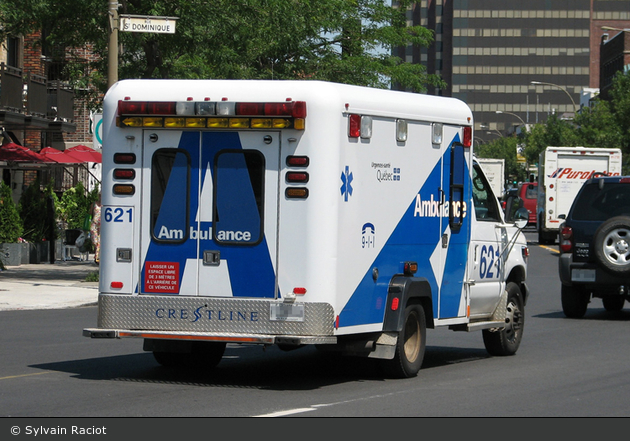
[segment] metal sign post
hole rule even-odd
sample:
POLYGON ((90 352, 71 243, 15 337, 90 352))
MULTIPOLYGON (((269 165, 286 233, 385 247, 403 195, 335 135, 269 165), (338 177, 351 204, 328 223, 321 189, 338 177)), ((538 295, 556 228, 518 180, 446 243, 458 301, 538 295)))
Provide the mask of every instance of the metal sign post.
POLYGON ((131 32, 157 33, 168 34, 174 34, 178 17, 143 16, 139 15, 119 15, 118 12, 119 3, 115 0, 110 0, 108 11, 110 25, 110 29, 108 45, 108 89, 118 81, 118 31, 131 32))

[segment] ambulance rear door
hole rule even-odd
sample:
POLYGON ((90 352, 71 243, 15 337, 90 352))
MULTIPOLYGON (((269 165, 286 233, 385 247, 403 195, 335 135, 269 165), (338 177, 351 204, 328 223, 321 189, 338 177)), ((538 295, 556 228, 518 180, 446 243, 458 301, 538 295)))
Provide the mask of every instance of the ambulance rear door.
POLYGON ((148 294, 196 295, 200 296, 273 298, 277 296, 276 267, 278 188, 280 137, 278 132, 196 131, 145 131, 144 135, 142 215, 143 241, 140 293, 148 294))

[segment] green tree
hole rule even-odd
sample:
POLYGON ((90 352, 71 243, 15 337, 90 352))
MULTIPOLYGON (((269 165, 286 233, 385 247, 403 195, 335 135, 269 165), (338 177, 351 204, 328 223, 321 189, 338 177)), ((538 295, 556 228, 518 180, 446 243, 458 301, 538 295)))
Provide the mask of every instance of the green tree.
POLYGON ((623 134, 615 116, 611 110, 611 102, 596 99, 591 107, 583 107, 574 120, 576 126, 579 145, 591 147, 623 148, 623 134))
POLYGON ((621 137, 621 146, 623 154, 630 156, 630 72, 620 72, 613 78, 613 86, 610 93, 611 97, 611 112, 616 123, 616 128, 619 132, 621 137))
POLYGON ((99 189, 97 185, 91 192, 86 192, 85 188, 80 181, 76 186, 66 190, 58 202, 55 207, 58 217, 62 223, 64 228, 69 229, 84 229, 84 225, 88 216, 89 216, 92 204, 98 199, 99 189))
POLYGON ((503 137, 487 143, 477 146, 475 152, 478 157, 483 158, 504 159, 505 163, 505 179, 509 178, 521 182, 526 180, 527 174, 524 166, 517 161, 517 147, 523 141, 518 137, 503 137))
POLYGON ((3 181, 0 184, 0 243, 16 243, 21 236, 23 231, 23 227, 16 204, 13 200, 10 187, 3 181))
POLYGON ((525 136, 523 153, 528 163, 533 164, 538 163, 540 154, 547 146, 576 146, 580 145, 580 139, 577 134, 574 122, 561 119, 555 114, 551 114, 544 124, 535 124, 525 136))
MULTIPOLYGON (((381 0, 121 0, 120 14, 178 17, 175 34, 119 32, 120 52, 119 78, 316 79, 377 87, 387 87, 391 80, 414 92, 425 92, 427 85, 444 87, 444 83, 439 77, 427 74, 424 66, 410 63, 392 55, 391 48, 411 44, 425 48, 434 40, 432 32, 421 26, 407 26, 405 14, 411 1, 401 0, 394 8, 381 0)), ((12 35, 25 35, 37 30, 43 30, 45 44, 54 58, 65 58, 67 78, 82 89, 105 91, 106 86, 108 27, 107 1, 99 0, 3 0, 0 4, 1 37, 12 35), (101 58, 90 64, 67 48, 82 48, 89 44, 101 58)))
POLYGON ((529 163, 538 163, 539 155, 547 146, 580 146, 593 147, 620 148, 622 152, 624 165, 623 174, 630 174, 630 73, 620 72, 615 76, 610 94, 610 100, 606 101, 596 98, 590 107, 583 107, 573 120, 562 120, 552 114, 546 122, 532 127, 525 137, 525 146, 524 153, 529 163))
POLYGON ((50 236, 50 226, 54 219, 48 219, 47 199, 50 197, 56 198, 53 188, 53 182, 51 181, 42 192, 40 189, 40 183, 38 178, 23 192, 18 205, 18 209, 23 225, 23 238, 29 242, 41 242, 50 236))

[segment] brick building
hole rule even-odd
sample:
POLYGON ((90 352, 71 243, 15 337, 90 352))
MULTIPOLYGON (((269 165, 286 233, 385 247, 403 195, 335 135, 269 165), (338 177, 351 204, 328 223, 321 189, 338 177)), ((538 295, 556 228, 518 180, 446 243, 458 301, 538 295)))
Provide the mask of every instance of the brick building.
MULTIPOLYGON (((52 147, 61 150, 81 144, 92 147, 92 135, 90 131, 90 113, 84 101, 75 98, 75 91, 69 84, 63 81, 62 72, 59 63, 42 51, 41 35, 38 31, 27 36, 13 37, 3 43, 0 52, 0 140, 3 144, 14 142, 37 152, 46 147, 52 147)), ((93 170, 85 166, 71 165, 64 167, 45 167, 0 161, 0 168, 2 179, 13 187, 13 194, 16 201, 20 198, 21 192, 38 177, 43 184, 54 178, 56 191, 60 192, 75 185, 81 180, 86 188, 90 188, 100 180, 100 165, 93 170)), ((95 57, 89 47, 72 51, 74 57, 78 56, 88 62, 95 57)))
POLYGON ((532 0, 528 1, 506 0, 423 0, 415 3, 408 13, 409 23, 426 27, 435 32, 435 41, 429 48, 407 47, 398 48, 396 54, 409 62, 426 64, 428 73, 440 75, 448 84, 448 88, 431 90, 427 93, 455 97, 467 102, 473 111, 475 122, 475 137, 487 141, 512 133, 517 125, 543 123, 552 112, 568 119, 578 110, 583 89, 599 88, 599 48, 605 26, 624 28, 630 27, 630 0, 532 0))

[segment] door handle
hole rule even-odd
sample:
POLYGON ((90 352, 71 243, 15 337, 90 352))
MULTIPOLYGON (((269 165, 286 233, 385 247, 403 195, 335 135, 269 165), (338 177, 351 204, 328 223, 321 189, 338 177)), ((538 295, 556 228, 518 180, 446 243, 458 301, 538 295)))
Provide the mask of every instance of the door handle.
POLYGON ((220 264, 220 251, 216 250, 204 250, 203 257, 203 264, 207 266, 219 266, 220 264))

